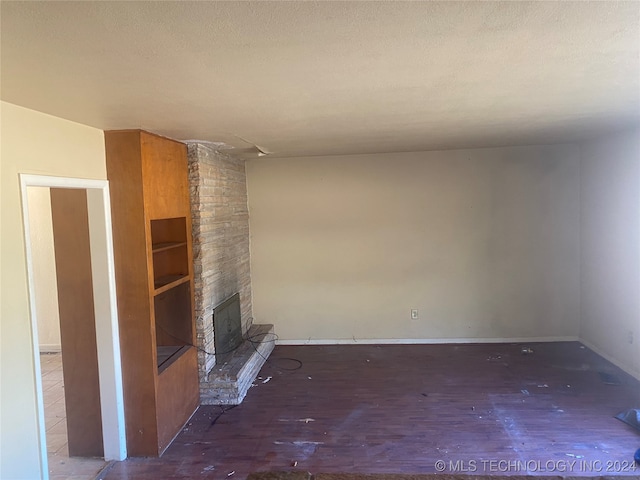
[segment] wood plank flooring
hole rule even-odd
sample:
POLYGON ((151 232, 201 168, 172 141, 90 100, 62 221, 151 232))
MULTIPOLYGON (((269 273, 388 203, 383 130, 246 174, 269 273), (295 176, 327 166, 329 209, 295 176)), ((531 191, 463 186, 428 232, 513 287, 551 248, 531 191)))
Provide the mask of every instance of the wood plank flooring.
POLYGON ((437 471, 484 474, 579 475, 619 474, 640 477, 633 464, 633 454, 640 446, 640 432, 613 418, 619 411, 640 407, 640 383, 577 342, 528 344, 534 351, 525 355, 518 344, 434 345, 277 346, 242 405, 224 412, 221 406, 201 406, 161 459, 139 458, 116 463, 106 475, 107 479, 214 478, 244 479, 250 472, 268 470, 301 470, 313 472, 404 473, 432 473, 437 471), (600 372, 611 374, 606 381, 619 380, 620 385, 604 384, 600 372), (297 363, 286 358, 297 358, 303 365, 295 371, 297 363))

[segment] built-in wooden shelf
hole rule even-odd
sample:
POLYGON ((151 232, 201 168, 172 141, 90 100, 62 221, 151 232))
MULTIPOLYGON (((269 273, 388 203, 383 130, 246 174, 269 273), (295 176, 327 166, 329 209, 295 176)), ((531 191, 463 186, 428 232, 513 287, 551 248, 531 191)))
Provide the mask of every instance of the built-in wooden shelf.
POLYGON ((138 130, 105 132, 107 176, 110 184, 116 276, 126 422, 127 448, 131 456, 160 456, 199 405, 199 392, 196 341, 195 332, 192 235, 186 144, 138 130))
POLYGON ((153 244, 152 246, 152 250, 153 254, 168 250, 185 246, 188 244, 185 242, 162 242, 164 243, 153 244))
POLYGON ((154 280, 154 295, 158 295, 186 282, 190 281, 190 277, 187 275, 167 275, 162 277, 161 277, 154 280))
POLYGON ((175 346, 158 346, 157 351, 157 356, 158 374, 160 374, 168 368, 182 355, 192 347, 187 345, 179 345, 175 346))

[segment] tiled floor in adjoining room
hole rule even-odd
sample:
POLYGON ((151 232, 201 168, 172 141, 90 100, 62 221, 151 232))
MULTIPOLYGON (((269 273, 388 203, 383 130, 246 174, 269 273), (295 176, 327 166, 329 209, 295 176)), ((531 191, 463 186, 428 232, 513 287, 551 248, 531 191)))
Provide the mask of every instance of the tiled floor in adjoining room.
POLYGON ((62 362, 62 355, 58 353, 44 353, 40 355, 45 415, 46 439, 50 480, 93 480, 107 464, 102 458, 91 458, 69 457, 67 439, 67 429, 64 390, 62 362))

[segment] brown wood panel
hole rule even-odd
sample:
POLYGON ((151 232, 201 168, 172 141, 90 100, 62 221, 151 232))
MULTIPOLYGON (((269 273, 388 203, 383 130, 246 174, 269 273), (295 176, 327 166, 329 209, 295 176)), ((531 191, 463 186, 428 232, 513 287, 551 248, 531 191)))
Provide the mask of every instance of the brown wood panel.
MULTIPOLYGON (((193 293, 193 265, 191 212, 189 190, 187 152, 186 145, 180 142, 143 131, 141 135, 141 155, 143 175, 144 206, 147 218, 147 235, 152 244, 165 241, 186 240, 186 258, 181 248, 171 252, 163 252, 149 257, 149 262, 154 265, 151 269, 154 279, 165 278, 173 274, 187 274, 190 278, 191 289, 193 293)), ((191 342, 195 344, 195 303, 192 295, 191 300, 191 342)))
POLYGON ((150 242, 147 242, 147 222, 143 200, 140 131, 113 131, 105 133, 107 175, 110 185, 116 281, 122 360, 127 442, 129 456, 157 455, 157 430, 155 410, 156 367, 155 330, 151 324, 152 307, 149 291, 153 286, 148 267, 150 242))
POLYGON ((143 179, 143 187, 146 211, 149 219, 169 218, 190 216, 187 153, 185 144, 146 132, 141 132, 143 179))
MULTIPOLYGON (((165 276, 169 273, 186 273, 189 277, 191 292, 194 292, 193 270, 192 229, 188 174, 187 150, 185 144, 146 132, 141 132, 143 176, 143 186, 146 212, 150 225, 148 231, 154 242, 179 241, 186 235, 186 259, 180 249, 170 253, 155 255, 156 271, 155 277, 165 276), (169 221, 157 221, 160 219, 172 219, 169 221)), ((191 294, 191 342, 195 344, 195 301, 191 294)))
POLYGON ((244 479, 252 471, 276 470, 361 473, 434 473, 436 460, 446 461, 446 473, 453 473, 449 462, 477 460, 477 475, 527 474, 521 467, 502 473, 484 469, 480 460, 531 460, 533 465, 576 460, 573 471, 530 471, 532 475, 593 476, 617 474, 639 479, 640 472, 616 468, 633 461, 633 454, 638 447, 639 432, 612 417, 620 411, 639 406, 640 383, 577 342, 529 344, 534 353, 523 355, 519 344, 453 345, 401 345, 277 346, 241 405, 221 415, 221 406, 202 406, 160 459, 133 459, 116 463, 106 476, 107 480, 178 478, 244 479), (580 461, 610 465, 613 471, 591 472, 580 470, 580 461), (621 385, 604 384, 598 372, 613 373, 621 385), (300 359, 301 368, 292 371, 298 364, 288 358, 300 359))
POLYGON ((159 452, 162 453, 191 416, 198 406, 199 402, 199 392, 197 368, 197 355, 195 347, 191 347, 186 351, 165 370, 158 377, 158 408, 157 412, 159 429, 158 436, 159 452))
POLYGON ((87 201, 86 190, 52 188, 50 192, 58 295, 64 383, 67 423, 68 447, 70 456, 103 457, 102 426, 93 291, 87 201))

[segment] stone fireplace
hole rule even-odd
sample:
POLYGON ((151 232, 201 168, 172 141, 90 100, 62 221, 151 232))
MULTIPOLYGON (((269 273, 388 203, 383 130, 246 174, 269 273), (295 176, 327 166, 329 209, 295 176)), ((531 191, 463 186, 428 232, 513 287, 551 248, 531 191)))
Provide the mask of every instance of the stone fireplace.
POLYGON ((201 392, 201 402, 205 404, 229 404, 240 403, 251 383, 274 346, 272 325, 253 325, 252 313, 249 236, 249 221, 244 160, 233 157, 218 149, 218 145, 202 142, 188 142, 189 175, 193 232, 193 246, 195 285, 195 306, 199 372, 201 392), (217 361, 213 321, 214 309, 236 294, 239 298, 242 336, 253 340, 252 344, 242 346, 229 358, 217 361))

